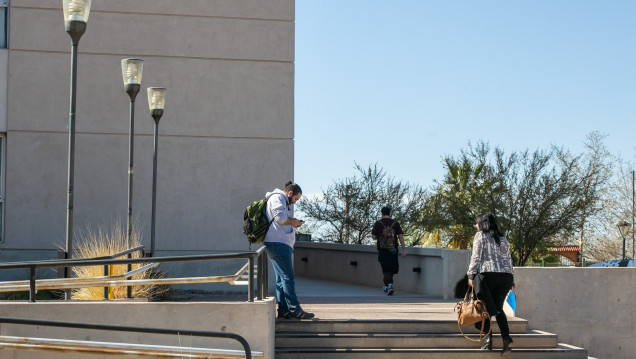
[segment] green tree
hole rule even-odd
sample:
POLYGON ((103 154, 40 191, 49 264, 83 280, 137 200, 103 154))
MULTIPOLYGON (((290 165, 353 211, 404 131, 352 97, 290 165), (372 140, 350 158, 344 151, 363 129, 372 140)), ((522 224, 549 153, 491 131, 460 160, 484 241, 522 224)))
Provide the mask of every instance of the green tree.
POLYGON ((475 232, 474 219, 478 213, 486 211, 495 211, 495 196, 505 189, 502 185, 502 181, 493 173, 493 167, 487 164, 487 158, 490 151, 489 145, 483 142, 479 142, 476 147, 469 146, 468 150, 462 150, 458 159, 447 155, 443 161, 446 171, 443 181, 434 186, 433 192, 426 204, 420 220, 423 228, 432 233, 439 233, 446 246, 453 248, 467 248, 475 232))
MULTIPOLYGON (((534 253, 545 251, 548 246, 559 243, 558 239, 572 232, 581 214, 589 203, 588 198, 582 198, 582 185, 576 174, 578 158, 554 160, 558 151, 554 148, 548 151, 535 150, 531 155, 527 150, 517 156, 511 167, 500 172, 508 191, 502 193, 498 201, 499 214, 503 228, 507 230, 508 237, 513 249, 513 256, 517 265, 525 265, 534 253)), ((505 157, 502 150, 495 153, 499 164, 505 157)))
POLYGON ((419 242, 424 234, 417 226, 417 219, 425 201, 426 193, 421 187, 393 179, 385 171, 374 164, 364 168, 355 163, 356 174, 352 177, 336 180, 319 196, 314 198, 302 198, 297 207, 310 222, 314 225, 321 236, 328 241, 352 244, 371 244, 371 228, 380 215, 380 209, 384 206, 392 207, 392 217, 399 221, 405 233, 405 239, 409 242, 419 242))
POLYGON ((517 265, 524 265, 536 254, 546 252, 548 245, 567 243, 581 223, 581 217, 598 213, 599 191, 604 183, 598 176, 600 172, 593 162, 602 159, 572 155, 562 149, 554 147, 548 150, 541 150, 506 153, 498 147, 491 152, 488 144, 480 143, 475 147, 469 146, 468 150, 462 150, 459 158, 446 157, 444 162, 447 170, 443 183, 436 186, 422 214, 422 224, 429 233, 439 229, 444 232, 447 245, 457 248, 466 248, 475 231, 472 227, 475 215, 488 210, 496 215, 504 232, 511 244, 513 257, 517 265))

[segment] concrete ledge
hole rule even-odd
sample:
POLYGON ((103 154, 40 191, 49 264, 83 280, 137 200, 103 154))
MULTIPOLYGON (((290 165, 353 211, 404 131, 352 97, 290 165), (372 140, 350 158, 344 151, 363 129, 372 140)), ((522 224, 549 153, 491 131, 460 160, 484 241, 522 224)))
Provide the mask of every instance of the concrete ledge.
POLYGON ((636 312, 634 308, 636 304, 636 268, 572 268, 568 267, 544 268, 515 267, 515 276, 517 299, 517 315, 528 320, 532 328, 544 330, 557 334, 560 341, 587 348, 590 356, 601 358, 633 358, 636 352, 636 312))
MULTIPOLYGON (((296 275, 307 278, 334 281, 382 288, 382 273, 377 258, 377 251, 375 246, 306 242, 296 242, 294 253, 294 266, 296 275)), ((470 250, 457 250, 434 248, 407 248, 407 258, 399 258, 400 270, 395 279, 395 285, 398 290, 447 299, 453 298, 453 290, 456 283, 465 274, 470 256, 470 250)))
MULTIPOLYGON (((223 331, 239 334, 247 340, 252 351, 264 352, 264 358, 274 359, 274 335, 275 299, 269 299, 252 303, 244 302, 155 302, 150 303, 130 302, 103 302, 99 301, 79 302, 8 302, 0 303, 0 316, 18 318, 121 325, 194 330, 223 331)), ((186 347, 192 346, 204 348, 243 350, 239 343, 230 339, 173 336, 65 328, 15 325, 0 323, 0 335, 94 341, 119 342, 139 344, 164 345, 186 347)), ((10 354, 13 359, 52 358, 83 358, 80 354, 62 354, 22 351, 14 351, 10 354)), ((129 357, 124 354, 121 358, 129 357)))

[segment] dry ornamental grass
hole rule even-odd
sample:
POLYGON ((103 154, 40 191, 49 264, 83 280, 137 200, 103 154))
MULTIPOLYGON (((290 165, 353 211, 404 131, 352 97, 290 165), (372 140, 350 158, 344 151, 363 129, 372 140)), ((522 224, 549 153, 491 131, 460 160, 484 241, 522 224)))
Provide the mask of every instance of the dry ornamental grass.
MULTIPOLYGON (((109 256, 127 250, 127 239, 126 230, 118 220, 109 226, 101 225, 96 229, 89 227, 79 233, 78 240, 74 250, 74 258, 91 258, 109 256)), ((132 296, 138 298, 152 298, 160 295, 168 290, 168 286, 146 285, 132 286, 132 296)), ((72 300, 102 300, 104 295, 103 287, 73 288, 72 295, 72 300)), ((82 267, 73 267, 73 273, 80 278, 104 277, 104 266, 84 266, 82 267)), ((110 299, 127 298, 127 287, 124 286, 110 287, 110 299)), ((163 275, 155 270, 151 269, 132 276, 132 279, 143 279, 163 277, 163 275)), ((131 233, 131 248, 139 246, 141 242, 141 235, 139 227, 134 224, 131 233)), ((127 265, 118 265, 109 267, 109 275, 120 275, 127 272, 127 265)), ((140 258, 140 252, 134 252, 131 258, 140 258)), ((139 268, 141 264, 132 264, 132 270, 139 268)), ((115 259, 128 258, 124 256, 115 259)))

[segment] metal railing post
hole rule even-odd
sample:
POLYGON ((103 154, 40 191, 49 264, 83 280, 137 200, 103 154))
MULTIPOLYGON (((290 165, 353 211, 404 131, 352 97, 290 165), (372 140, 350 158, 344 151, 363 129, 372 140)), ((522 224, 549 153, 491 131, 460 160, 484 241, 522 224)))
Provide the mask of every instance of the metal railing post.
POLYGON ((260 300, 259 301, 263 299, 262 276, 262 262, 263 264, 262 257, 262 253, 259 253, 257 259, 257 270, 256 274, 257 278, 256 282, 257 290, 257 300, 260 300))
POLYGON ((268 252, 266 248, 263 252, 263 260, 264 264, 263 269, 263 286, 264 298, 267 298, 269 295, 269 282, 268 275, 269 271, 268 252))
POLYGON ((36 300, 36 282, 35 284, 36 278, 36 270, 35 266, 30 266, 29 268, 30 288, 30 302, 35 302, 36 300))
POLYGON ((254 259, 253 257, 249 257, 249 267, 248 288, 248 302, 253 302, 254 300, 254 259))
MULTIPOLYGON (((109 297, 108 295, 109 293, 108 287, 104 287, 103 292, 103 299, 108 301, 109 297)), ((108 276, 109 274, 108 265, 104 265, 104 269, 103 274, 104 276, 108 276)))

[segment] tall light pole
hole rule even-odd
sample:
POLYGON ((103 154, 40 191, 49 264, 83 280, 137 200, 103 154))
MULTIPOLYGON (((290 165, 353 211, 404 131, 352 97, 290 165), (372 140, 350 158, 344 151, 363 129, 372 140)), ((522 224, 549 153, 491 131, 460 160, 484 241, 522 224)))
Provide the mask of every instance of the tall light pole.
POLYGON ((165 106, 165 98, 167 89, 160 87, 149 87, 147 91, 150 114, 153 118, 155 123, 154 130, 154 140, 153 163, 153 173, 152 196, 151 235, 151 246, 150 255, 151 257, 155 256, 155 234, 156 212, 156 197, 157 175, 158 133, 158 127, 160 119, 163 114, 165 106))
MULTIPOLYGON (((74 168, 75 134, 76 100, 77 74, 77 53, 79 41, 85 32, 90 11, 91 0, 63 0, 63 11, 65 23, 65 29, 71 40, 72 46, 71 61, 70 102, 69 121, 68 125, 69 137, 68 168, 67 205, 66 240, 65 255, 65 259, 71 259, 73 251, 73 218, 74 168)), ((65 267, 64 272, 65 279, 71 276, 69 272, 70 268, 65 267)), ((70 299, 70 292, 66 290, 66 299, 70 299)))
MULTIPOLYGON (((139 59, 130 58, 121 60, 122 73, 125 90, 129 97, 130 101, 130 114, 129 143, 129 156, 128 179, 128 200, 127 223, 127 246, 129 250, 132 246, 131 240, 132 230, 132 210, 133 188, 133 165, 134 143, 134 109, 135 99, 140 90, 143 70, 143 60, 139 59)), ((132 287, 128 286, 127 292, 129 299, 132 295, 132 287)), ((132 265, 128 263, 128 271, 131 271, 132 265)), ((127 256, 131 259, 131 253, 127 256)))
POLYGON ((130 58, 121 60, 122 73, 125 90, 129 97, 130 102, 129 155, 128 180, 128 200, 127 223, 127 246, 131 249, 132 219, 133 178, 134 139, 134 108, 136 96, 140 92, 143 69, 143 60, 139 59, 130 58))
POLYGON ((625 238, 629 231, 631 227, 631 223, 630 223, 626 221, 622 221, 617 224, 618 227, 623 240, 622 255, 622 260, 626 259, 626 255, 625 238))

